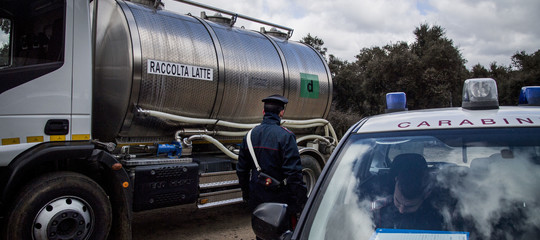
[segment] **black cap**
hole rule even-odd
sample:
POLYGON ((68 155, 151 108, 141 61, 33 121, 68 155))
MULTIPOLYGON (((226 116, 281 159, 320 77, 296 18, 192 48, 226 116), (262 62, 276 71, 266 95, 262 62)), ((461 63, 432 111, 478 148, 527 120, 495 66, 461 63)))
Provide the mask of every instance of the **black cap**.
POLYGON ((274 94, 274 95, 269 96, 263 99, 262 98, 262 102, 266 103, 267 102, 275 102, 284 105, 288 103, 288 101, 285 97, 278 94, 274 94))

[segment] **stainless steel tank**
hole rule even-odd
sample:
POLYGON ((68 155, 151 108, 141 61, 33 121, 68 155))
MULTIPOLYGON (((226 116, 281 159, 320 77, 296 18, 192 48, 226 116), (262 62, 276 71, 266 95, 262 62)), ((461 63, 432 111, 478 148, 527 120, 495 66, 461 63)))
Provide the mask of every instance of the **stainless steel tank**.
POLYGON ((178 14, 125 1, 100 0, 98 4, 96 30, 94 89, 93 134, 95 139, 106 140, 163 136, 178 128, 178 124, 140 116, 136 112, 137 107, 147 110, 154 110, 187 117, 218 119, 242 123, 256 123, 262 119, 262 98, 272 94, 281 94, 289 98, 285 119, 301 119, 324 118, 329 112, 332 95, 332 80, 326 63, 314 49, 303 44, 224 24, 216 23, 192 16, 178 14))

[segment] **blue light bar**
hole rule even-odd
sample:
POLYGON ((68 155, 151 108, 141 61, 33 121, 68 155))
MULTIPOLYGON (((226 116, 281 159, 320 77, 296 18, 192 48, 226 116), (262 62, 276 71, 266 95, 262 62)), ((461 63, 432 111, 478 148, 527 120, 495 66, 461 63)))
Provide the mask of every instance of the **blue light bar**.
POLYGON ((518 104, 521 105, 536 106, 540 106, 540 86, 525 86, 527 87, 522 87, 519 98, 519 100, 518 104))
POLYGON ((470 109, 474 110, 481 109, 499 109, 497 86, 495 80, 490 78, 477 78, 475 79, 467 79, 464 83, 463 90, 462 103, 462 107, 466 109, 470 109))
POLYGON ((407 110, 406 105, 406 94, 403 92, 392 92, 386 94, 386 105, 387 105, 386 110, 387 114, 389 112, 403 111, 407 110))

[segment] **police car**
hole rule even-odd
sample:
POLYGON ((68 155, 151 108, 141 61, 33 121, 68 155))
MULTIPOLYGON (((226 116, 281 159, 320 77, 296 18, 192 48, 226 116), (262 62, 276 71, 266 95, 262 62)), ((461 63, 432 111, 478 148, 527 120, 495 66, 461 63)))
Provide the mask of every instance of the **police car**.
POLYGON ((493 79, 467 79, 464 84, 462 107, 407 111, 404 92, 387 94, 388 113, 366 118, 351 127, 328 162, 307 203, 294 232, 287 231, 289 222, 286 213, 287 205, 274 203, 261 204, 254 212, 252 218, 252 227, 258 238, 266 239, 540 239, 540 134, 540 87, 522 87, 518 106, 499 106, 497 98, 497 86, 493 79), (406 186, 417 190, 407 194, 406 186))

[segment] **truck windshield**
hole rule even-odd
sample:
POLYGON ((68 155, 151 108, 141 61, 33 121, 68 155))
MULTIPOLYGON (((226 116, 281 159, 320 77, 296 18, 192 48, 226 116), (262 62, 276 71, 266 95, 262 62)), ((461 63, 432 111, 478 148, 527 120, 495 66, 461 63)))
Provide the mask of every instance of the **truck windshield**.
POLYGON ((394 133, 355 134, 350 137, 329 169, 329 175, 323 183, 314 200, 315 205, 311 209, 303 237, 311 239, 369 239, 377 229, 404 229, 469 233, 470 239, 535 239, 540 233, 540 189, 536 186, 540 179, 540 128, 494 128, 484 129, 413 131, 394 133))

